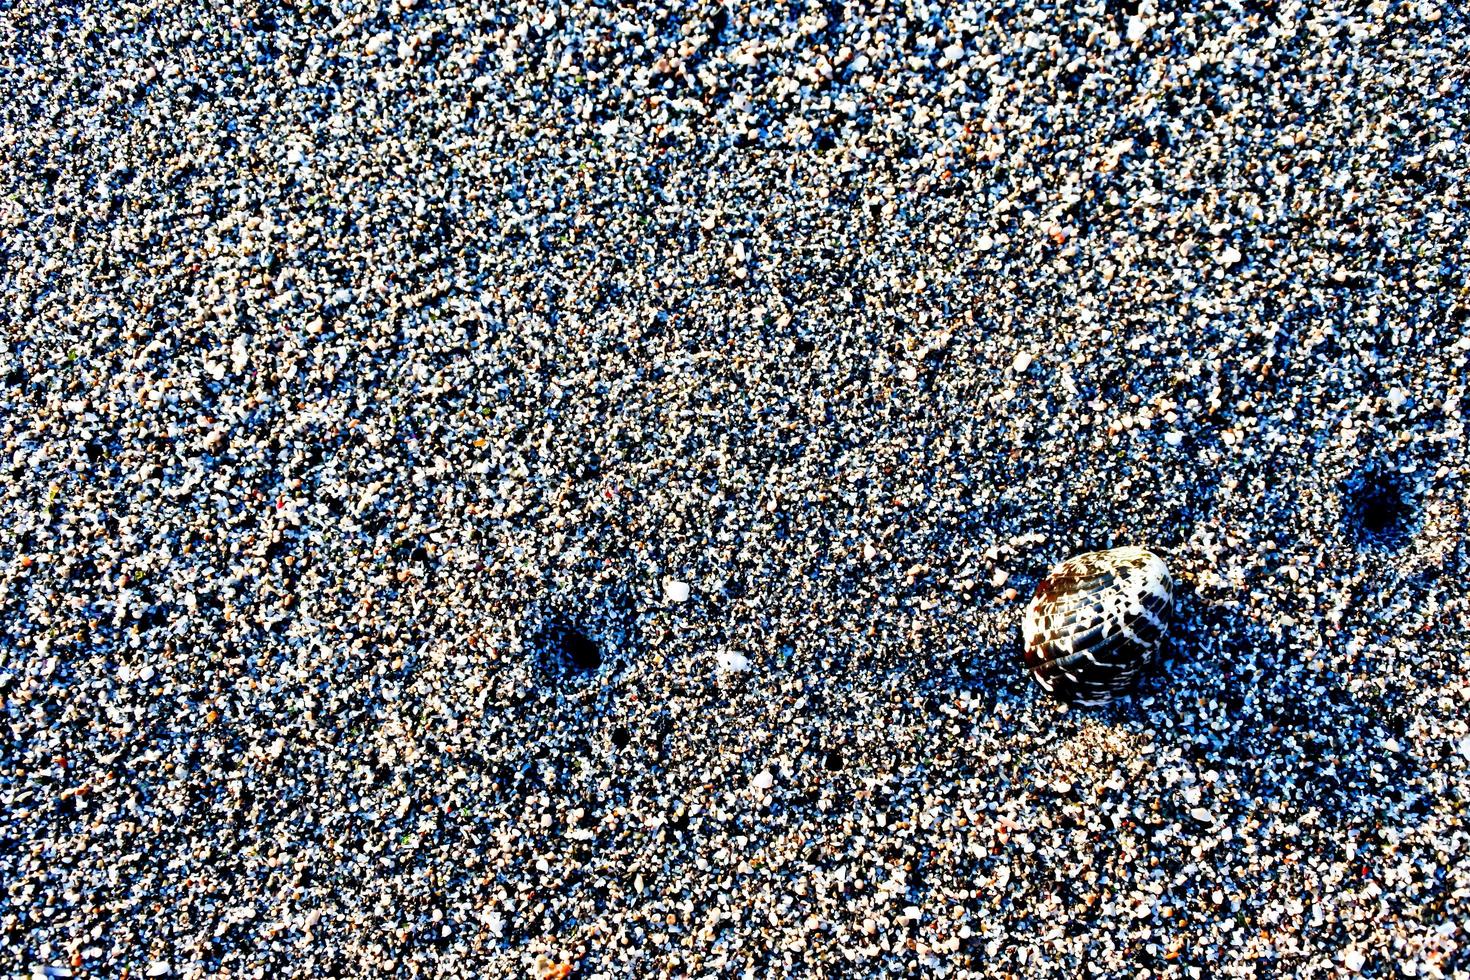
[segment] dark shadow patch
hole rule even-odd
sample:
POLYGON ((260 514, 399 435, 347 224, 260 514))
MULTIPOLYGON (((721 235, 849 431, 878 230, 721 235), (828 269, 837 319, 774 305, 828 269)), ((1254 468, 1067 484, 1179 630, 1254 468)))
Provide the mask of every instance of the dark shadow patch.
POLYGON ((603 658, 600 644, 577 627, 563 621, 554 621, 546 626, 535 639, 538 662, 543 669, 556 676, 579 676, 594 672, 602 666, 603 658))
POLYGON ((1412 489, 1404 477, 1392 469, 1376 464, 1370 464, 1349 477, 1341 486, 1345 521, 1348 530, 1361 546, 1394 549, 1402 546, 1411 534, 1418 510, 1412 489))
POLYGON ((574 669, 585 671, 595 670, 602 665, 602 655, 598 644, 580 631, 568 628, 561 637, 561 654, 574 669))
POLYGON ((1212 769, 1237 777, 1234 787, 1225 792, 1226 808, 1241 814, 1278 802, 1289 813, 1317 807, 1324 832, 1331 835, 1349 827, 1410 826, 1418 821, 1415 809, 1426 797, 1425 773, 1417 760, 1391 747, 1389 738, 1404 738, 1408 723, 1405 693, 1387 686, 1354 685, 1331 672, 1302 669, 1266 625, 1243 625, 1229 618, 1229 608, 1200 603, 1190 614, 1176 641, 1202 650, 1173 664, 1174 674, 1158 692, 1138 706, 1146 710, 1138 721, 1159 732, 1161 740, 1201 770, 1212 769))

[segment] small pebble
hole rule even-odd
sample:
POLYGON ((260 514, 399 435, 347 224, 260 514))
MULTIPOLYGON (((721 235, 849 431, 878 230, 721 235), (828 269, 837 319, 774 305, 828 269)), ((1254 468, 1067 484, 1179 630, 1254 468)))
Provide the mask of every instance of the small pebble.
POLYGON ((717 665, 722 671, 737 672, 749 670, 751 665, 749 659, 743 655, 733 651, 719 651, 716 655, 717 665))

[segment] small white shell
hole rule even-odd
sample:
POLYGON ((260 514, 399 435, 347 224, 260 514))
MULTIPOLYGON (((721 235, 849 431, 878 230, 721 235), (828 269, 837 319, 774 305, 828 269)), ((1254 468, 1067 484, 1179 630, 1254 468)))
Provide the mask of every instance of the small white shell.
POLYGON ((1040 686, 1061 700, 1082 705, 1101 705, 1130 690, 1156 655, 1172 610, 1172 580, 1163 559, 1143 548, 1125 547, 1076 556, 1055 567, 1038 586, 1022 622, 1026 664, 1040 686))

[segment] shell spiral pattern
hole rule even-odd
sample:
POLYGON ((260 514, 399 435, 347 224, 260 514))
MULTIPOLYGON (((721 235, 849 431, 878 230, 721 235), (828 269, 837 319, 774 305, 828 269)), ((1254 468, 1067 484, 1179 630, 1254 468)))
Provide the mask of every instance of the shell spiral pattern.
POLYGON ((1129 691, 1147 666, 1153 662, 1166 630, 1172 607, 1172 579, 1162 558, 1140 547, 1125 547, 1080 555, 1057 565, 1039 585, 1023 619, 1024 658, 1037 683, 1060 700, 1086 706, 1104 704, 1129 691))

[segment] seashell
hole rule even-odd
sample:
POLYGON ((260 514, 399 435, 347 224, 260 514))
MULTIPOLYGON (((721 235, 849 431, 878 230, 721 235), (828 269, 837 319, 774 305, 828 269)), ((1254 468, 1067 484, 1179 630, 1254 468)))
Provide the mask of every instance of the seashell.
POLYGON ((1079 555, 1056 565, 1039 585, 1023 619, 1024 658, 1037 683, 1060 700, 1087 706, 1104 704, 1129 691, 1157 655, 1172 609, 1172 579, 1162 558, 1140 547, 1124 547, 1079 555))

